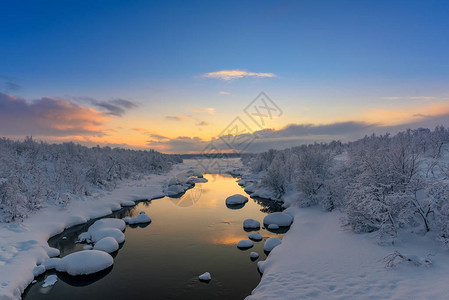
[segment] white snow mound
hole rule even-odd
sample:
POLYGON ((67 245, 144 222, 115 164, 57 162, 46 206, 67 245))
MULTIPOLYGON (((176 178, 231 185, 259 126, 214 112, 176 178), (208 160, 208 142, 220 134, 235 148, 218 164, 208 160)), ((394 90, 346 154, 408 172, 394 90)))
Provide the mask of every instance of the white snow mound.
POLYGON ((250 240, 245 239, 241 240, 240 240, 237 245, 238 248, 249 248, 253 247, 254 243, 250 240))
POLYGON ((101 228, 101 229, 93 231, 91 234, 91 241, 95 243, 105 237, 113 237, 119 244, 124 242, 125 240, 125 236, 122 231, 116 228, 101 228))
POLYGON ((56 275, 50 275, 46 277, 42 286, 43 287, 45 288, 46 287, 52 286, 57 282, 58 278, 56 275))
POLYGON ((245 221, 244 219, 243 226, 244 228, 253 229, 261 228, 260 227, 260 222, 256 220, 252 219, 246 219, 245 221))
POLYGON ((264 251, 270 252, 271 251, 276 247, 282 243, 280 239, 276 237, 269 237, 265 242, 264 247, 264 251))
POLYGON ((247 202, 248 202, 248 198, 244 196, 239 194, 236 194, 231 196, 226 199, 226 204, 231 205, 243 204, 247 202))
POLYGON ((95 244, 93 248, 94 250, 98 250, 103 251, 107 253, 111 253, 116 251, 119 249, 119 245, 118 243, 114 238, 110 237, 107 237, 103 238, 96 243, 95 244))
POLYGON ((276 224, 269 224, 267 228, 272 230, 279 229, 279 226, 276 224))
POLYGON ((256 252, 252 252, 251 251, 250 256, 252 259, 257 259, 259 256, 260 255, 256 252))
POLYGON ((256 241, 260 241, 264 238, 258 233, 255 232, 248 235, 249 239, 256 241))
POLYGON ((130 225, 136 224, 140 224, 149 223, 152 221, 150 217, 144 212, 142 210, 138 216, 132 217, 127 217, 123 218, 123 222, 124 221, 128 224, 132 224, 130 225))
POLYGON ((56 267, 56 271, 65 272, 73 276, 80 275, 87 275, 95 273, 103 270, 111 266, 114 261, 111 255, 103 251, 92 250, 90 251, 81 251, 72 253, 62 258, 56 267))
POLYGON ((126 227, 126 225, 124 221, 120 219, 114 218, 104 218, 99 220, 98 220, 94 223, 88 228, 88 232, 92 232, 103 228, 116 228, 122 231, 124 231, 126 227))
POLYGON ((268 214, 264 219, 263 222, 265 225, 276 224, 281 227, 284 226, 289 226, 292 224, 293 220, 292 216, 286 213, 280 212, 276 212, 268 214))
POLYGON ((209 272, 206 272, 200 275, 199 276, 199 280, 206 281, 207 281, 211 280, 211 276, 209 272))

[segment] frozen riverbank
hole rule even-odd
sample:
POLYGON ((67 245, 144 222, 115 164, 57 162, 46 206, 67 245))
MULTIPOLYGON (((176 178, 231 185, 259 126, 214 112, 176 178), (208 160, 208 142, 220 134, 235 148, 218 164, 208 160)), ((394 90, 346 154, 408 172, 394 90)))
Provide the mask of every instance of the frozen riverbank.
MULTIPOLYGON (((43 208, 22 222, 0 224, 0 299, 18 299, 26 287, 34 278, 32 271, 35 266, 49 257, 47 240, 51 237, 72 226, 84 223, 89 220, 107 215, 121 208, 121 203, 138 200, 149 199, 162 196, 164 187, 170 179, 181 173, 191 170, 202 172, 195 160, 185 160, 183 164, 175 165, 169 173, 162 175, 152 175, 141 180, 121 182, 120 186, 111 192, 99 192, 93 196, 86 197, 81 200, 72 201, 67 207, 49 206, 43 208)), ((232 160, 232 164, 238 166, 238 160, 232 160)))
POLYGON ((446 299, 449 292, 449 287, 446 282, 449 268, 449 254, 430 237, 407 236, 397 241, 394 246, 379 246, 372 234, 355 234, 351 231, 342 228, 340 220, 342 214, 338 212, 324 212, 315 206, 311 208, 296 209, 294 222, 289 231, 284 237, 281 245, 275 248, 262 265, 263 278, 248 300, 263 299, 405 299, 446 299), (393 268, 386 268, 384 258, 395 251, 422 258, 431 254, 432 266, 419 266, 406 262, 393 268))

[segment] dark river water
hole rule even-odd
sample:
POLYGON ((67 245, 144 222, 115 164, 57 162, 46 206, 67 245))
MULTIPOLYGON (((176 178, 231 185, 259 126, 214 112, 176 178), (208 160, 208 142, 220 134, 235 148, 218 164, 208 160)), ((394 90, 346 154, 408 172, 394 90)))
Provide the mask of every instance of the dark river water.
MULTIPOLYGON (((273 206, 272 202, 252 199, 242 207, 227 207, 224 200, 229 196, 237 193, 244 194, 243 190, 230 175, 204 175, 210 182, 198 184, 179 198, 164 198, 140 203, 132 208, 123 209, 109 216, 118 218, 137 215, 141 211, 145 211, 152 219, 152 223, 146 226, 127 226, 125 233, 126 240, 114 254, 114 266, 94 275, 73 277, 63 273, 49 272, 39 277, 37 282, 29 287, 23 295, 24 299, 244 299, 257 285, 260 279, 256 264, 258 260, 252 262, 249 255, 252 250, 258 252, 263 261, 266 257, 263 251, 263 241, 255 243, 254 247, 247 250, 240 250, 235 246, 239 240, 247 238, 249 233, 243 229, 243 221, 249 217, 261 221, 267 213, 280 210, 277 205, 273 206), (44 277, 55 273, 59 279, 53 287, 42 288, 44 277), (212 279, 209 283, 199 281, 197 276, 207 271, 211 273, 212 279)), ((86 224, 73 227, 48 240, 50 245, 61 250, 61 257, 73 252, 82 250, 83 244, 75 244, 78 234, 86 231, 93 221, 86 224)), ((258 231, 265 239, 272 236, 282 236, 282 232, 271 232, 261 227, 258 231)))

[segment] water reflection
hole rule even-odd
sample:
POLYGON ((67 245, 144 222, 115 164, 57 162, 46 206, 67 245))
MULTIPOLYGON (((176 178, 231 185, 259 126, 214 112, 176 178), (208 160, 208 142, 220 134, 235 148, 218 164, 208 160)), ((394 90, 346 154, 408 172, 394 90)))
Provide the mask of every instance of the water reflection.
POLYGON ((260 210, 261 212, 266 213, 278 212, 282 210, 282 202, 276 201, 274 201, 258 197, 251 197, 251 199, 262 207, 260 210))

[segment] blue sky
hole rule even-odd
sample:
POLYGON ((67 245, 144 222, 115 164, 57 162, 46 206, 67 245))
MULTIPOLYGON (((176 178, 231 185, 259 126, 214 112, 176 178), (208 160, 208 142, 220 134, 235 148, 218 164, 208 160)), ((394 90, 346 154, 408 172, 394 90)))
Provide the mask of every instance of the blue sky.
MULTIPOLYGON (((108 115, 100 121, 95 135, 90 136, 83 131, 77 136, 72 129, 65 138, 88 142, 145 146, 150 137, 140 133, 128 140, 132 128, 144 129, 154 135, 161 135, 170 140, 180 136, 207 140, 216 135, 261 91, 267 92, 286 113, 278 120, 274 120, 270 126, 278 131, 289 124, 327 124, 350 121, 373 123, 385 126, 416 123, 412 116, 435 117, 438 112, 448 113, 449 45, 449 3, 445 1, 174 1, 165 2, 143 1, 2 1, 0 7, 0 92, 9 97, 17 97, 30 104, 48 97, 108 115), (124 99, 137 104, 126 108, 127 113, 113 117, 98 104, 117 100, 124 99), (243 70, 249 74, 268 73, 273 77, 249 75, 228 80, 218 77, 209 78, 206 74, 224 70, 243 70), (214 113, 201 114, 196 111, 204 108, 214 108, 214 113)), ((44 130, 33 134, 48 140, 56 139, 44 130)), ((13 133, 18 137, 31 134, 25 131, 13 133)), ((180 149, 164 148, 168 151, 184 151, 180 149)), ((0 135, 12 135, 0 130, 0 135)), ((31 113, 22 117, 30 118, 31 113)))

